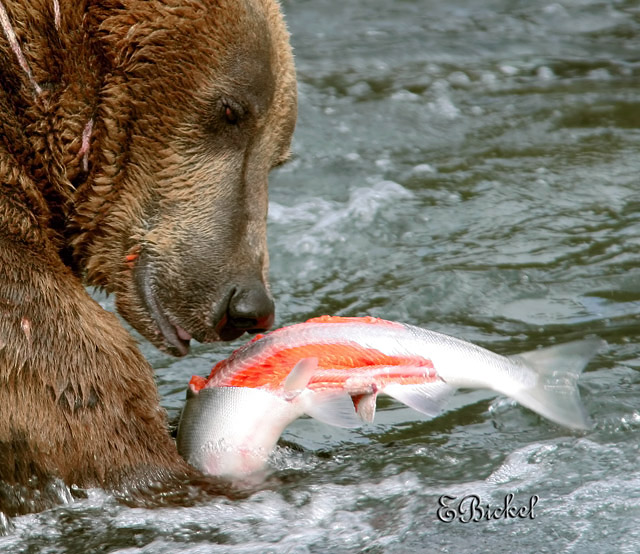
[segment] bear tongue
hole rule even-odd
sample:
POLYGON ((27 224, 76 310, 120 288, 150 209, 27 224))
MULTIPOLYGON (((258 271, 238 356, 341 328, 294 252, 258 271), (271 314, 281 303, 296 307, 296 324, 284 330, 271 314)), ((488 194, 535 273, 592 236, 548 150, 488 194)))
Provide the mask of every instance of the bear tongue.
POLYGON ((175 326, 177 334, 180 339, 184 341, 189 341, 193 338, 192 337, 188 332, 181 327, 177 325, 175 326))

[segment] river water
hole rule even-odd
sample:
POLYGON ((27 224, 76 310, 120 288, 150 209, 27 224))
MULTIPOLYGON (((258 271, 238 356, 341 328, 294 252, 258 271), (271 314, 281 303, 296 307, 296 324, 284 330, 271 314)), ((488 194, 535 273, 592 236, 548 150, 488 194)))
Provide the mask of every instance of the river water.
MULTIPOLYGON (((639 385, 640 261, 640 102, 638 98, 640 9, 635 1, 572 0, 482 1, 291 0, 284 2, 299 73, 300 113, 291 162, 273 174, 270 189, 271 280, 278 307, 277 327, 321 314, 372 315, 439 330, 509 354, 597 333, 609 346, 591 362, 581 380, 581 393, 595 428, 578 434, 559 427, 506 399, 473 392, 457 396, 443 415, 430 421, 388 399, 380 399, 376 423, 356 430, 335 429, 304 418, 286 430, 268 482, 242 499, 218 499, 193 507, 148 510, 127 508, 100 491, 89 491, 89 497, 41 514, 16 518, 14 533, 0 540, 0 552, 22 553, 409 552, 519 551, 524 552, 637 552, 640 547, 639 385), (465 523, 465 516, 448 521, 440 502, 467 507, 476 495, 484 507, 500 508, 511 493, 511 506, 534 509, 519 516, 465 523)), ((185 385, 192 374, 207 375, 212 365, 243 342, 227 345, 196 345, 188 359, 173 360, 141 342, 156 370, 164 407, 174 421, 184 401, 185 385)))

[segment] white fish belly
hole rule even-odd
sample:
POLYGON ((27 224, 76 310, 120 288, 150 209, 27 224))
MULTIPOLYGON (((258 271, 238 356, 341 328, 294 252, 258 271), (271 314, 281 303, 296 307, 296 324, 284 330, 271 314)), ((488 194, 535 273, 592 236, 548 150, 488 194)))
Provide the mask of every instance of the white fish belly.
POLYGON ((209 475, 230 477, 243 476, 262 469, 285 427, 301 415, 296 407, 282 398, 263 390, 237 387, 213 387, 204 389, 188 398, 182 413, 178 430, 177 443, 179 453, 193 466, 209 475))

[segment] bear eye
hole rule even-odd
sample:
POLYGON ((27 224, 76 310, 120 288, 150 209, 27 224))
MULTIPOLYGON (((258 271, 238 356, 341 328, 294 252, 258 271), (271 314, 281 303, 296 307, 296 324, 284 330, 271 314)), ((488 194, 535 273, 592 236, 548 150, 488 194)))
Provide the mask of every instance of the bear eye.
POLYGON ((222 116, 224 122, 230 125, 236 126, 241 122, 245 115, 245 111, 243 107, 238 103, 231 100, 227 99, 222 102, 221 108, 222 116))
POLYGON ((251 111, 249 107, 235 99, 227 97, 218 97, 211 106, 211 110, 203 120, 204 129, 210 138, 219 137, 225 137, 225 140, 239 140, 246 135, 245 131, 253 119, 251 111))
POLYGON ((228 124, 235 125, 238 123, 239 118, 239 114, 234 108, 229 105, 223 105, 223 113, 225 120, 228 124))

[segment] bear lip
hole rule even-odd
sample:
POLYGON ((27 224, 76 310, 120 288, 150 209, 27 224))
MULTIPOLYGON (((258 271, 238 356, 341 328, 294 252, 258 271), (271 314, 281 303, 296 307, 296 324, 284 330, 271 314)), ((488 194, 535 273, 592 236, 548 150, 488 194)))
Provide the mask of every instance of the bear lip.
POLYGON ((161 306, 159 301, 153 291, 153 285, 151 280, 149 263, 145 263, 143 262, 138 265, 137 277, 136 282, 140 297, 149 315, 167 344, 173 349, 177 350, 179 356, 185 356, 189 351, 191 336, 186 330, 170 321, 161 306))

